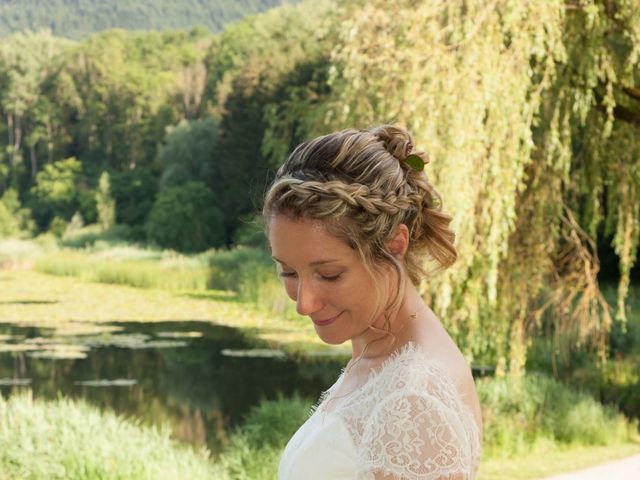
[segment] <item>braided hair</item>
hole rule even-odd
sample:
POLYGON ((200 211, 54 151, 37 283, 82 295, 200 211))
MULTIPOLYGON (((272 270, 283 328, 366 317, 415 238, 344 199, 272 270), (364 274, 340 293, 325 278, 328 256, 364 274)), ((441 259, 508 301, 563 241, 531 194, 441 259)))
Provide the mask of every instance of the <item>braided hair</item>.
MULTIPOLYGON (((363 130, 348 129, 313 139, 298 146, 279 169, 264 198, 263 217, 268 231, 271 216, 278 214, 294 219, 309 219, 321 221, 328 231, 345 242, 359 254, 369 272, 384 263, 393 265, 398 273, 403 286, 403 269, 416 286, 422 276, 428 275, 423 267, 422 256, 435 261, 442 270, 455 262, 458 256, 454 246, 455 234, 449 227, 452 218, 441 210, 441 197, 428 181, 424 172, 415 170, 403 160, 412 152, 413 144, 410 134, 403 129, 390 125, 383 125, 363 130), (409 245, 402 264, 386 249, 385 242, 401 224, 405 224, 409 231, 409 245)), ((417 153, 424 163, 429 163, 425 154, 417 153)))

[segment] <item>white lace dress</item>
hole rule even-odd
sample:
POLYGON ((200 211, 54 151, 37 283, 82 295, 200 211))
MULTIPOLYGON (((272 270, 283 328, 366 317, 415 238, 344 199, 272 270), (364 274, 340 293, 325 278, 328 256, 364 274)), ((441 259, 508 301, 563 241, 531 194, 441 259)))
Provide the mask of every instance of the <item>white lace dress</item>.
POLYGON ((417 344, 409 343, 385 361, 381 367, 373 372, 364 385, 345 396, 332 399, 332 393, 342 381, 344 373, 324 395, 310 417, 292 437, 284 450, 279 467, 279 480, 373 480, 375 471, 397 480, 423 479, 428 480, 442 479, 473 480, 480 458, 480 432, 472 412, 464 402, 446 371, 437 361, 428 358, 417 344))

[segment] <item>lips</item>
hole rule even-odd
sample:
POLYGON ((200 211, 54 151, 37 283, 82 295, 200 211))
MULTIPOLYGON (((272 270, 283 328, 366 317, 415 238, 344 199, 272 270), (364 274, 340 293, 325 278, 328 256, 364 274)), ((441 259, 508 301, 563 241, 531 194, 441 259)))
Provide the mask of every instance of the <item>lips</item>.
POLYGON ((312 320, 315 325, 322 326, 326 326, 334 322, 342 313, 341 311, 341 313, 331 318, 325 319, 324 320, 316 319, 312 318, 312 320))

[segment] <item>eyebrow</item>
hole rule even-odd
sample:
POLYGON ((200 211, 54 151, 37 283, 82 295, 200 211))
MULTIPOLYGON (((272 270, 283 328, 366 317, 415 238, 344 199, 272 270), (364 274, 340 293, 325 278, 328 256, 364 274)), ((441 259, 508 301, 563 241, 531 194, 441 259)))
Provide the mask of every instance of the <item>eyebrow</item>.
MULTIPOLYGON (((329 263, 337 262, 340 260, 336 259, 329 259, 325 260, 320 260, 312 262, 308 265, 312 266, 316 266, 329 263)), ((273 259, 284 265, 288 265, 286 263, 280 260, 274 256, 272 256, 272 260, 273 259)))

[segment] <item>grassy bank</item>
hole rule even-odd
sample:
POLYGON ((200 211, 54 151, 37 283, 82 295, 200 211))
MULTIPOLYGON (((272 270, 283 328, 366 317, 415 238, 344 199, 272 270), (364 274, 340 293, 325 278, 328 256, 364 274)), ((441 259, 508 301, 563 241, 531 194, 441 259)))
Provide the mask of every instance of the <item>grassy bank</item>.
POLYGON ((51 275, 71 277, 87 281, 151 289, 162 289, 174 291, 187 290, 202 292, 213 290, 226 290, 230 298, 245 304, 250 304, 264 312, 291 319, 297 318, 294 307, 286 296, 276 276, 273 262, 267 252, 259 248, 242 247, 229 250, 214 250, 195 255, 184 255, 172 251, 122 244, 96 243, 86 248, 52 248, 38 250, 38 243, 24 241, 18 244, 6 244, 5 257, 20 257, 24 251, 30 252, 34 270, 51 275))
MULTIPOLYGON (((229 442, 218 458, 211 458, 205 450, 196 452, 171 440, 166 430, 141 426, 136 422, 100 412, 82 402, 60 399, 54 402, 33 401, 30 397, 23 395, 0 401, 0 478, 64 479, 123 478, 131 479, 204 478, 227 480, 260 480, 276 478, 279 458, 286 442, 308 415, 312 402, 297 397, 263 402, 252 409, 241 426, 231 433, 229 442)), ((534 479, 640 452, 636 425, 628 421, 614 410, 600 405, 587 395, 576 393, 546 377, 531 376, 515 383, 490 378, 478 383, 485 419, 485 442, 479 480, 534 479)))

